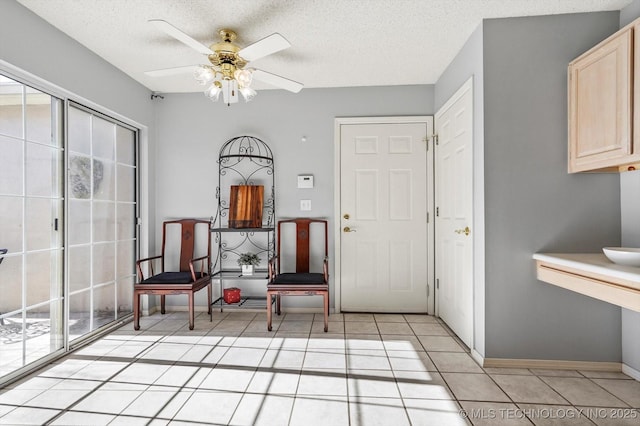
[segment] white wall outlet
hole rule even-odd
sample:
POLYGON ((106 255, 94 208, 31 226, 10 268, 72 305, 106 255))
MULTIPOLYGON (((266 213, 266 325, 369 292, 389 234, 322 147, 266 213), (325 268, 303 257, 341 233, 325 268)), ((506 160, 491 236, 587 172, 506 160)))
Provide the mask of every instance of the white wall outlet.
POLYGON ((297 180, 297 188, 301 188, 305 189, 309 188, 313 188, 314 182, 313 176, 311 175, 298 175, 297 180))
POLYGON ((311 209, 311 200, 300 200, 300 210, 303 211, 310 211, 311 209))

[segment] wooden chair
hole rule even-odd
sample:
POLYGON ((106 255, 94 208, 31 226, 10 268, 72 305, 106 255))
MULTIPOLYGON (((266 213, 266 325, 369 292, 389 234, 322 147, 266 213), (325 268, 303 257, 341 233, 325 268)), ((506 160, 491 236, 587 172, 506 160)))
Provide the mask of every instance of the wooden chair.
POLYGON ((277 245, 276 256, 269 261, 269 280, 267 286, 267 330, 272 331, 272 301, 275 296, 276 311, 279 316, 281 312, 281 296, 298 295, 307 296, 322 295, 324 304, 324 332, 328 331, 329 302, 328 265, 328 228, 326 220, 305 218, 282 220, 277 223, 277 245), (320 259, 322 264, 322 273, 310 273, 310 230, 313 223, 318 223, 324 225, 324 258, 320 259), (282 237, 282 225, 295 224, 295 272, 281 272, 281 248, 283 244, 282 237))
POLYGON ((140 305, 140 294, 151 294, 160 295, 161 301, 161 313, 165 314, 165 295, 188 294, 189 318, 189 329, 194 330, 194 293, 207 286, 208 300, 208 312, 211 316, 212 289, 210 268, 211 264, 211 235, 208 221, 192 219, 183 219, 163 222, 162 255, 137 260, 138 281, 134 286, 134 329, 139 331, 140 305), (165 256, 172 251, 166 251, 167 235, 167 226, 180 226, 180 247, 176 247, 175 253, 179 250, 179 271, 171 272, 165 270, 165 256), (206 232, 207 250, 207 255, 193 259, 194 254, 197 229, 199 233, 206 232), (161 268, 159 273, 154 273, 153 261, 159 259, 161 268), (142 265, 148 262, 149 277, 145 278, 142 265))

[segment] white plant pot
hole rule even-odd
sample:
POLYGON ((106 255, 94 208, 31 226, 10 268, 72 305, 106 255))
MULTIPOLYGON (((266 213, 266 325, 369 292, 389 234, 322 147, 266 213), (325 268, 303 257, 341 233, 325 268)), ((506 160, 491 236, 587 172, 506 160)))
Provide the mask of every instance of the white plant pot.
POLYGON ((242 275, 253 275, 254 273, 254 266, 252 265, 242 265, 242 275))

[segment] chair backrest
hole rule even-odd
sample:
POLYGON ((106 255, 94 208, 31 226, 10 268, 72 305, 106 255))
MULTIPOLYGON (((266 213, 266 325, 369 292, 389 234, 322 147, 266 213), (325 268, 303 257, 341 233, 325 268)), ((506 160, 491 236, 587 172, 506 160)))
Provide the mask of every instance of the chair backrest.
MULTIPOLYGON (((310 233, 311 224, 316 223, 324 224, 324 257, 328 256, 328 229, 327 220, 308 218, 298 218, 278 221, 277 244, 277 254, 280 255, 282 253, 281 247, 282 241, 282 224, 295 223, 296 233, 295 232, 296 246, 296 273, 306 273, 310 272, 310 233)), ((277 260, 277 265, 279 272, 281 265, 281 258, 279 256, 277 260)))
MULTIPOLYGON (((164 221, 163 226, 162 253, 162 263, 163 271, 165 271, 166 246, 167 240, 167 227, 173 224, 179 224, 181 227, 181 239, 180 250, 179 271, 186 272, 190 271, 189 265, 189 261, 194 258, 194 254, 196 246, 196 229, 203 228, 207 231, 207 255, 211 256, 211 234, 209 226, 210 222, 205 220, 191 219, 180 219, 182 220, 164 221)), ((198 232, 204 232, 203 229, 198 232)))

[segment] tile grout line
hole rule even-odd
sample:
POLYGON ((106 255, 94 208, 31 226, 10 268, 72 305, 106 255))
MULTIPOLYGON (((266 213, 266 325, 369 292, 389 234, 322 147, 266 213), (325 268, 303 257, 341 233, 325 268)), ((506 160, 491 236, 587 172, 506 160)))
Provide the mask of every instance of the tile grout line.
MULTIPOLYGON (((634 407, 633 407, 625 401, 602 386, 591 378, 585 377, 588 380, 596 386, 608 393, 610 395, 626 405, 628 406, 625 408, 636 408, 634 407)), ((615 379, 609 379, 612 380, 617 380, 615 379)))
MULTIPOLYGON (((392 364, 389 359, 389 354, 383 338, 381 333, 380 338, 382 342, 383 350, 385 351, 385 355, 389 364, 389 366, 401 403, 402 403, 403 411, 407 420, 409 425, 412 424, 404 397, 402 393, 399 385, 397 379, 396 373, 394 369, 392 364)), ((421 346, 423 346, 415 334, 415 332, 407 321, 404 315, 402 316, 405 322, 414 333, 412 337, 416 338, 421 346)), ((425 351, 425 354, 429 355, 425 351)), ((376 324, 377 326, 377 319, 376 324)))
MULTIPOLYGON (((166 342, 161 339, 157 339, 147 348, 141 351, 133 357, 132 356, 133 361, 129 361, 127 366, 115 373, 104 382, 71 405, 64 409, 55 417, 49 420, 48 424, 56 420, 66 413, 71 412, 84 412, 80 410, 76 411, 72 411, 72 408, 76 406, 90 395, 108 383, 111 383, 113 378, 128 368, 139 363, 141 364, 146 363, 146 360, 140 357, 152 350, 156 346, 166 342)), ((180 386, 178 391, 174 393, 172 397, 153 417, 154 420, 157 416, 178 394, 198 371, 197 369, 191 376, 189 380, 186 381, 184 385, 180 386)), ((146 384, 146 389, 142 391, 142 393, 123 408, 121 412, 114 414, 117 419, 120 415, 149 389, 153 386, 153 382, 152 384, 146 384)), ((171 363, 169 368, 176 365, 177 361, 171 363)), ((98 360, 108 357, 106 356, 102 356, 95 359, 98 360)), ((108 413, 98 413, 101 414, 110 414, 108 413)), ((143 417, 141 416, 133 416, 136 417, 143 417)), ((174 334, 178 332, 177 330, 174 334)))
MULTIPOLYGON (((139 340, 140 343, 149 343, 149 346, 141 350, 125 364, 128 364, 116 372, 106 379, 101 379, 95 380, 99 385, 67 407, 62 409, 45 423, 50 424, 56 421, 63 415, 69 412, 84 413, 93 413, 82 410, 72 411, 72 409, 91 395, 100 390, 108 383, 127 383, 112 381, 115 377, 131 366, 147 362, 152 363, 155 361, 144 359, 139 357, 144 354, 163 344, 182 345, 191 347, 181 356, 185 356, 193 349, 203 345, 198 343, 207 336, 213 335, 213 330, 223 321, 221 320, 215 324, 212 328, 197 341, 193 343, 181 342, 173 342, 164 340, 185 331, 181 329, 169 331, 164 337, 158 337, 155 341, 139 340)), ((198 365, 198 369, 194 371, 184 384, 178 387, 172 387, 177 390, 174 394, 163 406, 159 408, 155 415, 149 419, 149 423, 156 419, 166 419, 158 416, 178 395, 181 392, 188 389, 193 389, 193 393, 199 389, 199 384, 195 384, 191 387, 187 388, 187 384, 193 379, 204 366, 203 360, 213 352, 216 347, 226 348, 222 354, 220 359, 228 354, 231 348, 244 348, 245 346, 238 343, 243 335, 256 319, 257 315, 254 315, 241 330, 225 332, 221 334, 229 334, 224 336, 206 352, 206 355, 196 362, 180 361, 180 358, 173 360, 167 360, 170 366, 187 365, 198 365), (225 338, 229 338, 229 342, 223 345, 219 345, 225 338)), ((313 325, 318 314, 313 314, 310 328, 305 334, 304 354, 302 360, 302 364, 298 370, 298 379, 295 387, 295 391, 289 412, 289 419, 288 423, 291 424, 296 400, 303 397, 297 393, 300 389, 300 380, 309 351, 314 351, 310 346, 313 333, 313 325)), ((343 325, 341 333, 335 336, 341 338, 344 343, 345 370, 346 388, 346 396, 348 423, 351 424, 352 409, 351 404, 360 404, 355 400, 350 400, 356 396, 350 394, 348 379, 352 376, 349 372, 349 348, 347 344, 346 321, 339 321, 343 325)), ((386 345, 380 330, 380 323, 386 322, 378 319, 374 316, 374 322, 376 325, 377 332, 375 336, 380 339, 389 368, 406 416, 411 425, 411 419, 408 413, 406 399, 400 391, 399 382, 396 372, 390 361, 389 349, 386 345)), ((265 392, 248 392, 249 387, 260 369, 260 365, 264 360, 271 347, 271 343, 265 348, 252 348, 249 344, 246 348, 251 349, 263 349, 264 351, 258 362, 258 367, 252 367, 252 374, 244 390, 232 392, 242 394, 238 403, 231 414, 229 422, 230 423, 240 406, 246 395, 269 395, 269 389, 265 392)), ((116 359, 117 349, 130 342, 137 343, 136 336, 130 339, 120 338, 114 340, 121 342, 121 344, 113 348, 107 353, 99 355, 79 355, 75 358, 92 361, 88 364, 72 374, 89 367, 92 363, 102 361, 113 361, 116 359)), ((479 373, 472 372, 468 374, 486 374, 494 385, 503 393, 510 402, 504 402, 504 403, 513 405, 520 410, 524 404, 539 404, 532 402, 516 402, 504 389, 492 375, 500 375, 500 372, 492 373, 487 372, 484 368, 480 367, 483 372, 479 373)), ((420 339, 411 325, 403 315, 404 321, 402 324, 408 324, 413 334, 407 336, 418 341, 416 348, 420 348, 424 350, 426 358, 432 363, 435 370, 442 378, 445 386, 449 387, 449 384, 442 375, 443 373, 433 360, 429 352, 420 339)), ((576 370, 579 377, 572 377, 575 378, 586 379, 601 390, 606 394, 628 407, 630 405, 595 381, 596 378, 587 377, 584 373, 576 370)), ((145 388, 117 414, 112 414, 115 418, 111 421, 117 421, 118 417, 124 416, 123 412, 154 386, 163 386, 161 385, 154 385, 159 379, 158 377, 152 384, 141 383, 145 388)), ((565 397, 543 379, 547 376, 537 374, 529 369, 525 370, 530 373, 526 375, 535 377, 543 383, 555 394, 566 400, 565 397)), ((575 410, 582 411, 575 405, 567 400, 567 404, 553 403, 544 403, 539 405, 554 406, 568 406, 575 410)), ((189 400, 190 396, 185 399, 180 407, 177 408, 174 415, 168 420, 172 421, 189 400)), ((435 323, 439 325, 445 329, 448 337, 456 338, 447 326, 439 321, 435 323)), ((27 402, 36 398, 51 389, 55 385, 43 390, 30 398, 27 402)), ((451 399, 460 407, 460 401, 449 388, 451 399)), ((94 380, 88 379, 72 379, 71 376, 62 379, 51 377, 46 378, 59 379, 58 384, 64 380, 94 380)), ((497 401, 486 401, 470 400, 471 402, 502 403, 497 401)), ((582 414, 580 418, 586 418, 590 424, 595 422, 590 418, 582 414)), ((396 399, 389 397, 371 397, 375 399, 383 400, 388 399, 396 399)), ((212 363, 212 370, 219 367, 220 363, 212 363)), ((531 417, 525 413, 525 418, 529 421, 534 421, 531 417)), ((149 418, 141 415, 131 415, 132 417, 141 418, 149 418)), ((157 327, 163 320, 159 320, 153 327, 157 327)), ((284 349, 281 347, 277 349, 279 355, 284 349)), ((11 413, 16 407, 10 411, 4 414, 3 416, 11 413)), ((273 336, 270 337, 273 342, 277 329, 273 336)), ((623 381, 624 379, 613 378, 612 380, 616 380, 623 381)), ((525 376, 524 374, 515 374, 515 376, 525 376)), ((281 322, 285 322, 286 313, 281 322)), ((380 370, 380 368, 371 368, 371 370, 380 370)), ((143 332, 138 336, 145 336, 143 332)), ((462 352, 469 355, 469 351, 462 352)), ((637 408, 630 408, 638 412, 637 408)), ((151 332, 147 337, 153 336, 151 332)), ((206 380, 207 374, 202 380, 206 380)), ((610 408, 603 405, 602 408, 610 408)), ((232 322, 235 319, 229 318, 232 322)), ((286 335, 282 337, 286 340, 286 335)), ((121 362, 123 358, 118 358, 121 362)), ((110 415, 108 412, 103 414, 110 415)), ((352 377, 358 377, 357 374, 352 377)))
MULTIPOLYGON (((254 370, 253 373, 248 381, 246 386, 242 392, 242 395, 239 400, 238 403, 231 414, 229 418, 228 424, 230 424, 237 411, 246 395, 249 394, 248 389, 255 377, 257 372, 260 367, 260 365, 266 356, 268 352, 270 344, 264 351, 260 360, 257 364, 258 364, 254 370)), ((243 331, 249 327, 249 324, 243 331)))
MULTIPOLYGON (((346 321, 343 321, 343 334, 344 347, 345 367, 346 396, 347 414, 347 421, 348 425, 351 425, 351 419, 352 415, 351 411, 351 397, 349 387, 349 381, 350 377, 349 368, 349 360, 347 355, 349 351, 346 329, 347 331, 346 321)), ((343 315, 343 320, 346 318, 343 315)))
MULTIPOLYGON (((153 420, 157 419, 162 410, 166 409, 169 405, 183 390, 188 389, 187 386, 189 382, 193 379, 203 366, 199 366, 183 384, 178 389, 174 394, 156 413, 146 424, 150 424, 153 420)), ((183 408, 190 398, 186 398, 175 411, 175 413, 168 419, 170 423, 180 411, 183 408)), ((198 364, 202 364, 202 362, 217 346, 217 342, 216 345, 213 345, 207 354, 201 360, 198 364)), ((172 366, 177 366, 177 361, 172 364, 172 366)), ((206 335, 199 340, 199 341, 203 340, 206 335)), ((161 375, 154 383, 162 377, 161 375)), ((218 343, 223 340, 221 339, 218 343)))
MULTIPOLYGON (((68 412, 71 412, 73 408, 86 399, 91 395, 95 394, 96 392, 107 384, 111 382, 111 380, 131 365, 134 363, 130 362, 126 366, 114 373, 105 380, 100 380, 101 384, 96 387, 70 405, 60 411, 57 415, 50 419, 44 424, 51 425, 55 421, 61 417, 68 412)), ((83 368, 88 368, 91 364, 86 367, 83 368)), ((98 413, 101 414, 107 414, 105 413, 98 413)))
MULTIPOLYGON (((442 379, 450 393, 458 408, 458 410, 463 409, 463 407, 458 398, 453 391, 451 387, 445 378, 442 373, 443 373, 438 366, 433 360, 427 349, 419 338, 417 334, 415 334, 415 330, 411 327, 415 337, 422 348, 424 349, 425 353, 433 365, 436 370, 438 374, 442 379)), ((463 421, 473 424, 470 419, 463 419, 463 421)), ((448 334, 450 335, 448 329, 443 327, 448 334)), ((438 324, 442 326, 439 322, 438 324)))

